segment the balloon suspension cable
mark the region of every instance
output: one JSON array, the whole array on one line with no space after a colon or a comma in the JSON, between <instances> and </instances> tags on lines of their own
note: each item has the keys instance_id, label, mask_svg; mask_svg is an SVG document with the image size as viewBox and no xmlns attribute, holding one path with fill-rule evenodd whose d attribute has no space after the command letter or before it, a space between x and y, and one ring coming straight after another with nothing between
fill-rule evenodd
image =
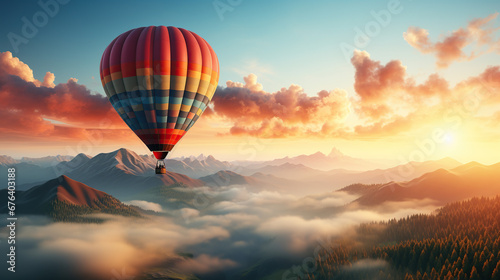
<instances>
[{"instance_id":1,"label":"balloon suspension cable","mask_svg":"<svg viewBox=\"0 0 500 280\"><path fill-rule=\"evenodd\" d=\"M166 174L166 169L165 165L164 160L160 159L162 160L159 159L157 162L155 170L156 172L156 174Z\"/></svg>"}]
</instances>

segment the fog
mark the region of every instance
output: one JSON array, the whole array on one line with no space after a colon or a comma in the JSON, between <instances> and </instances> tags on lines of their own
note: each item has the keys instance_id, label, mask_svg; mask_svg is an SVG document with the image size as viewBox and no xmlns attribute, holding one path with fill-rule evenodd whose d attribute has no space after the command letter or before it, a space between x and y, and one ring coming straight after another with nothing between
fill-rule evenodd
<instances>
[{"instance_id":1,"label":"fog","mask_svg":"<svg viewBox=\"0 0 500 280\"><path fill-rule=\"evenodd\" d=\"M17 232L17 255L16 274L10 273L7 279L43 279L43 275L52 275L46 279L118 279L128 277L139 279L152 273L178 273L197 276L203 279L237 279L240 272L258 262L264 263L279 259L285 266L299 262L307 256L312 256L315 247L323 240L333 240L337 237L349 236L354 232L353 227L362 223L402 217L417 213L431 212L437 207L429 200L387 203L372 209L362 208L351 202L358 197L342 192L335 192L301 197L285 193L265 191L253 192L244 186L234 187L183 189L202 203L194 203L194 207L169 208L169 204L183 199L171 196L164 205L142 200L133 200L126 203L149 210L158 211L158 215L148 215L144 218L133 218L100 214L106 221L100 224L54 223L41 216L31 216L19 217ZM6 240L7 232L5 227L0 231L2 240ZM7 252L6 243L2 242L2 252ZM352 270L359 265L354 264Z\"/></svg>"}]
</instances>

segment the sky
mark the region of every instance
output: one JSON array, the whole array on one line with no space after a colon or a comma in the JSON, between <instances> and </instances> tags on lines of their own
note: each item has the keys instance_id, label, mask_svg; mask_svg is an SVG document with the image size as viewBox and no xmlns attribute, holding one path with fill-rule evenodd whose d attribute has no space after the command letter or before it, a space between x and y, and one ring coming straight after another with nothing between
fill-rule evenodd
<instances>
[{"instance_id":1,"label":"sky","mask_svg":"<svg viewBox=\"0 0 500 280\"><path fill-rule=\"evenodd\" d=\"M360 1L356 2L336 1L248 1L243 0L197 1L59 1L10 1L0 13L0 100L4 106L0 111L0 153L14 157L85 153L93 155L125 146L141 154L149 153L147 149L116 115L105 97L99 77L99 62L105 48L119 34L136 27L158 25L182 27L201 35L215 50L220 62L219 86L209 110L172 151L173 157L204 153L228 160L260 160L330 151L334 146L351 157L405 161L435 159L449 156L463 162L476 161L489 164L499 161L500 120L499 19L500 4L496 1ZM26 23L37 23L36 30L27 30Z\"/></svg>"}]
</instances>

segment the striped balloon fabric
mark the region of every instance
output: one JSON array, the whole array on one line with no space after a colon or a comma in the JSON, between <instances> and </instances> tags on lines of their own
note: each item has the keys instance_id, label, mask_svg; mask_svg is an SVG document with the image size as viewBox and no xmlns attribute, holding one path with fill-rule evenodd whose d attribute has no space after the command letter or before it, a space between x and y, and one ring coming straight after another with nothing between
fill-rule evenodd
<instances>
[{"instance_id":1,"label":"striped balloon fabric","mask_svg":"<svg viewBox=\"0 0 500 280\"><path fill-rule=\"evenodd\" d=\"M196 34L182 28L159 26L151 26L134 29L121 34L111 42L104 52L101 60L100 69L101 80L105 91L112 105L126 123L155 155L159 159L163 159L174 146L196 122L206 108L213 96L217 87L219 75L219 65L217 57L210 45L202 38Z\"/></svg>"}]
</instances>

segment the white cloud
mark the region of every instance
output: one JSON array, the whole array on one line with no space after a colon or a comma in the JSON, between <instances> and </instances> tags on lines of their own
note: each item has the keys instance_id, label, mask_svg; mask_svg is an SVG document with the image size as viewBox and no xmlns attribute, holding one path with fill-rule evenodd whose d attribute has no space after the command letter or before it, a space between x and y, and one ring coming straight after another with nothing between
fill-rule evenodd
<instances>
[{"instance_id":1,"label":"white cloud","mask_svg":"<svg viewBox=\"0 0 500 280\"><path fill-rule=\"evenodd\" d=\"M141 208L145 210L149 210L159 212L163 212L162 206L156 203L155 203L142 200L133 200L125 202L124 201L125 204L130 205L136 206Z\"/></svg>"}]
</instances>

